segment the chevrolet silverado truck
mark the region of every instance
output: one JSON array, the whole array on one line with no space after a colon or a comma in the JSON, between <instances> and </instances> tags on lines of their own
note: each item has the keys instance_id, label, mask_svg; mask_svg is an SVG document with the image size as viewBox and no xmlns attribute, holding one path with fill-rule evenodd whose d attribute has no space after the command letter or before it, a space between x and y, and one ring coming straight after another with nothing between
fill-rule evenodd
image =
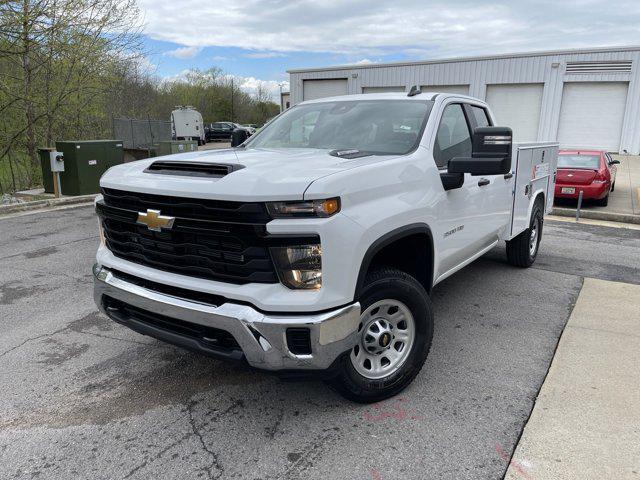
<instances>
[{"instance_id":1,"label":"chevrolet silverado truck","mask_svg":"<svg viewBox=\"0 0 640 480\"><path fill-rule=\"evenodd\" d=\"M101 240L94 269L96 305L111 319L142 334L221 359L242 361L255 368L288 375L317 374L347 399L372 403L396 394L410 384L425 363L432 341L434 322L430 297L433 287L505 240L508 261L516 267L529 267L536 259L543 229L543 218L552 207L557 158L557 143L513 144L511 129L496 126L489 105L469 96L424 92L414 87L409 94L391 93L343 96L304 102L280 114L258 133L232 149L188 153L132 162L109 169L100 180L101 194L96 201Z\"/></svg>"}]
</instances>

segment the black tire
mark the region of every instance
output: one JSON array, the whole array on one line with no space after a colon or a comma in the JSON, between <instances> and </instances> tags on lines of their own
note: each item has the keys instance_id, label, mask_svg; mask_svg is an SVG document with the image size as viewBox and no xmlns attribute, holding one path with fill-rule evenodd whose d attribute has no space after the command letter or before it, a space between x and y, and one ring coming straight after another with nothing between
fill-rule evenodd
<instances>
[{"instance_id":1,"label":"black tire","mask_svg":"<svg viewBox=\"0 0 640 480\"><path fill-rule=\"evenodd\" d=\"M523 268L528 268L534 263L538 253L539 245L542 236L543 226L543 206L542 201L536 200L532 212L530 220L530 226L523 232L511 240L506 242L506 249L508 262L512 265ZM537 230L535 242L535 249L532 251L530 242L534 225Z\"/></svg>"},{"instance_id":2,"label":"black tire","mask_svg":"<svg viewBox=\"0 0 640 480\"><path fill-rule=\"evenodd\" d=\"M337 375L327 381L330 387L349 400L360 403L368 403L377 402L396 395L408 386L420 371L429 353L433 335L433 313L429 296L421 284L414 278L404 272L392 268L384 267L371 272L367 277L359 300L363 313L370 306L381 300L389 299L401 302L408 308L414 318L415 328L415 337L409 354L397 370L385 377L378 379L369 379L359 373L354 367L349 354L343 356L339 363Z\"/></svg>"},{"instance_id":3,"label":"black tire","mask_svg":"<svg viewBox=\"0 0 640 480\"><path fill-rule=\"evenodd\" d=\"M608 205L609 197L609 192L606 196L601 199L596 200L595 203L596 205L601 206L606 206Z\"/></svg>"},{"instance_id":4,"label":"black tire","mask_svg":"<svg viewBox=\"0 0 640 480\"><path fill-rule=\"evenodd\" d=\"M615 189L615 180L612 184L611 191L612 193Z\"/></svg>"}]
</instances>

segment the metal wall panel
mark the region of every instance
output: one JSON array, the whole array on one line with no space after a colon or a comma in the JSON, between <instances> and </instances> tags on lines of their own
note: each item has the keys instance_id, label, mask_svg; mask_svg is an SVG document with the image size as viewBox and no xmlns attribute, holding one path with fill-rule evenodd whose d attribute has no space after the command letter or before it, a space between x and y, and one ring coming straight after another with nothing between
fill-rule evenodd
<instances>
[{"instance_id":1,"label":"metal wall panel","mask_svg":"<svg viewBox=\"0 0 640 480\"><path fill-rule=\"evenodd\" d=\"M413 85L469 85L469 95L485 100L487 84L544 83L537 141L556 141L558 130L564 82L629 82L627 101L621 135L620 150L635 154L640 154L640 47L582 50L560 52L545 52L506 56L484 57L422 62L410 62L399 64L375 64L290 71L292 105L302 101L302 83L304 79L348 78L348 94L362 93L364 87L393 87L404 86L406 91ZM608 62L617 61L632 61L631 73L565 73L566 63L586 61Z\"/></svg>"}]
</instances>

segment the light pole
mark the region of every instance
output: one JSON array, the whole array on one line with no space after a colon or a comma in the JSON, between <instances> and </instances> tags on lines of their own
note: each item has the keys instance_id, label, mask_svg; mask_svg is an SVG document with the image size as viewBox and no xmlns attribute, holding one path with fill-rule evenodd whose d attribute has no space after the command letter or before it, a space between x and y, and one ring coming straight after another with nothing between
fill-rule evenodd
<instances>
[{"instance_id":1,"label":"light pole","mask_svg":"<svg viewBox=\"0 0 640 480\"><path fill-rule=\"evenodd\" d=\"M282 96L284 83L279 83L278 86L279 86L280 96L279 100L280 106L280 112L281 114L284 108L283 104L283 100Z\"/></svg>"}]
</instances>

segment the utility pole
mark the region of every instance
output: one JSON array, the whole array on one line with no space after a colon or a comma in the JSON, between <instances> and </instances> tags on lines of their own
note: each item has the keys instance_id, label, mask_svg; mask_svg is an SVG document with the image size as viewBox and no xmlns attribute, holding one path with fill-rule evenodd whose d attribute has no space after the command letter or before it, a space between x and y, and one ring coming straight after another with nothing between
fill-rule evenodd
<instances>
[{"instance_id":1,"label":"utility pole","mask_svg":"<svg viewBox=\"0 0 640 480\"><path fill-rule=\"evenodd\" d=\"M283 103L282 94L283 84L281 83L278 84L280 93L279 101L280 107L280 113L282 113L283 109Z\"/></svg>"},{"instance_id":2,"label":"utility pole","mask_svg":"<svg viewBox=\"0 0 640 480\"><path fill-rule=\"evenodd\" d=\"M233 124L234 120L234 80L232 76L231 81L231 121Z\"/></svg>"}]
</instances>

